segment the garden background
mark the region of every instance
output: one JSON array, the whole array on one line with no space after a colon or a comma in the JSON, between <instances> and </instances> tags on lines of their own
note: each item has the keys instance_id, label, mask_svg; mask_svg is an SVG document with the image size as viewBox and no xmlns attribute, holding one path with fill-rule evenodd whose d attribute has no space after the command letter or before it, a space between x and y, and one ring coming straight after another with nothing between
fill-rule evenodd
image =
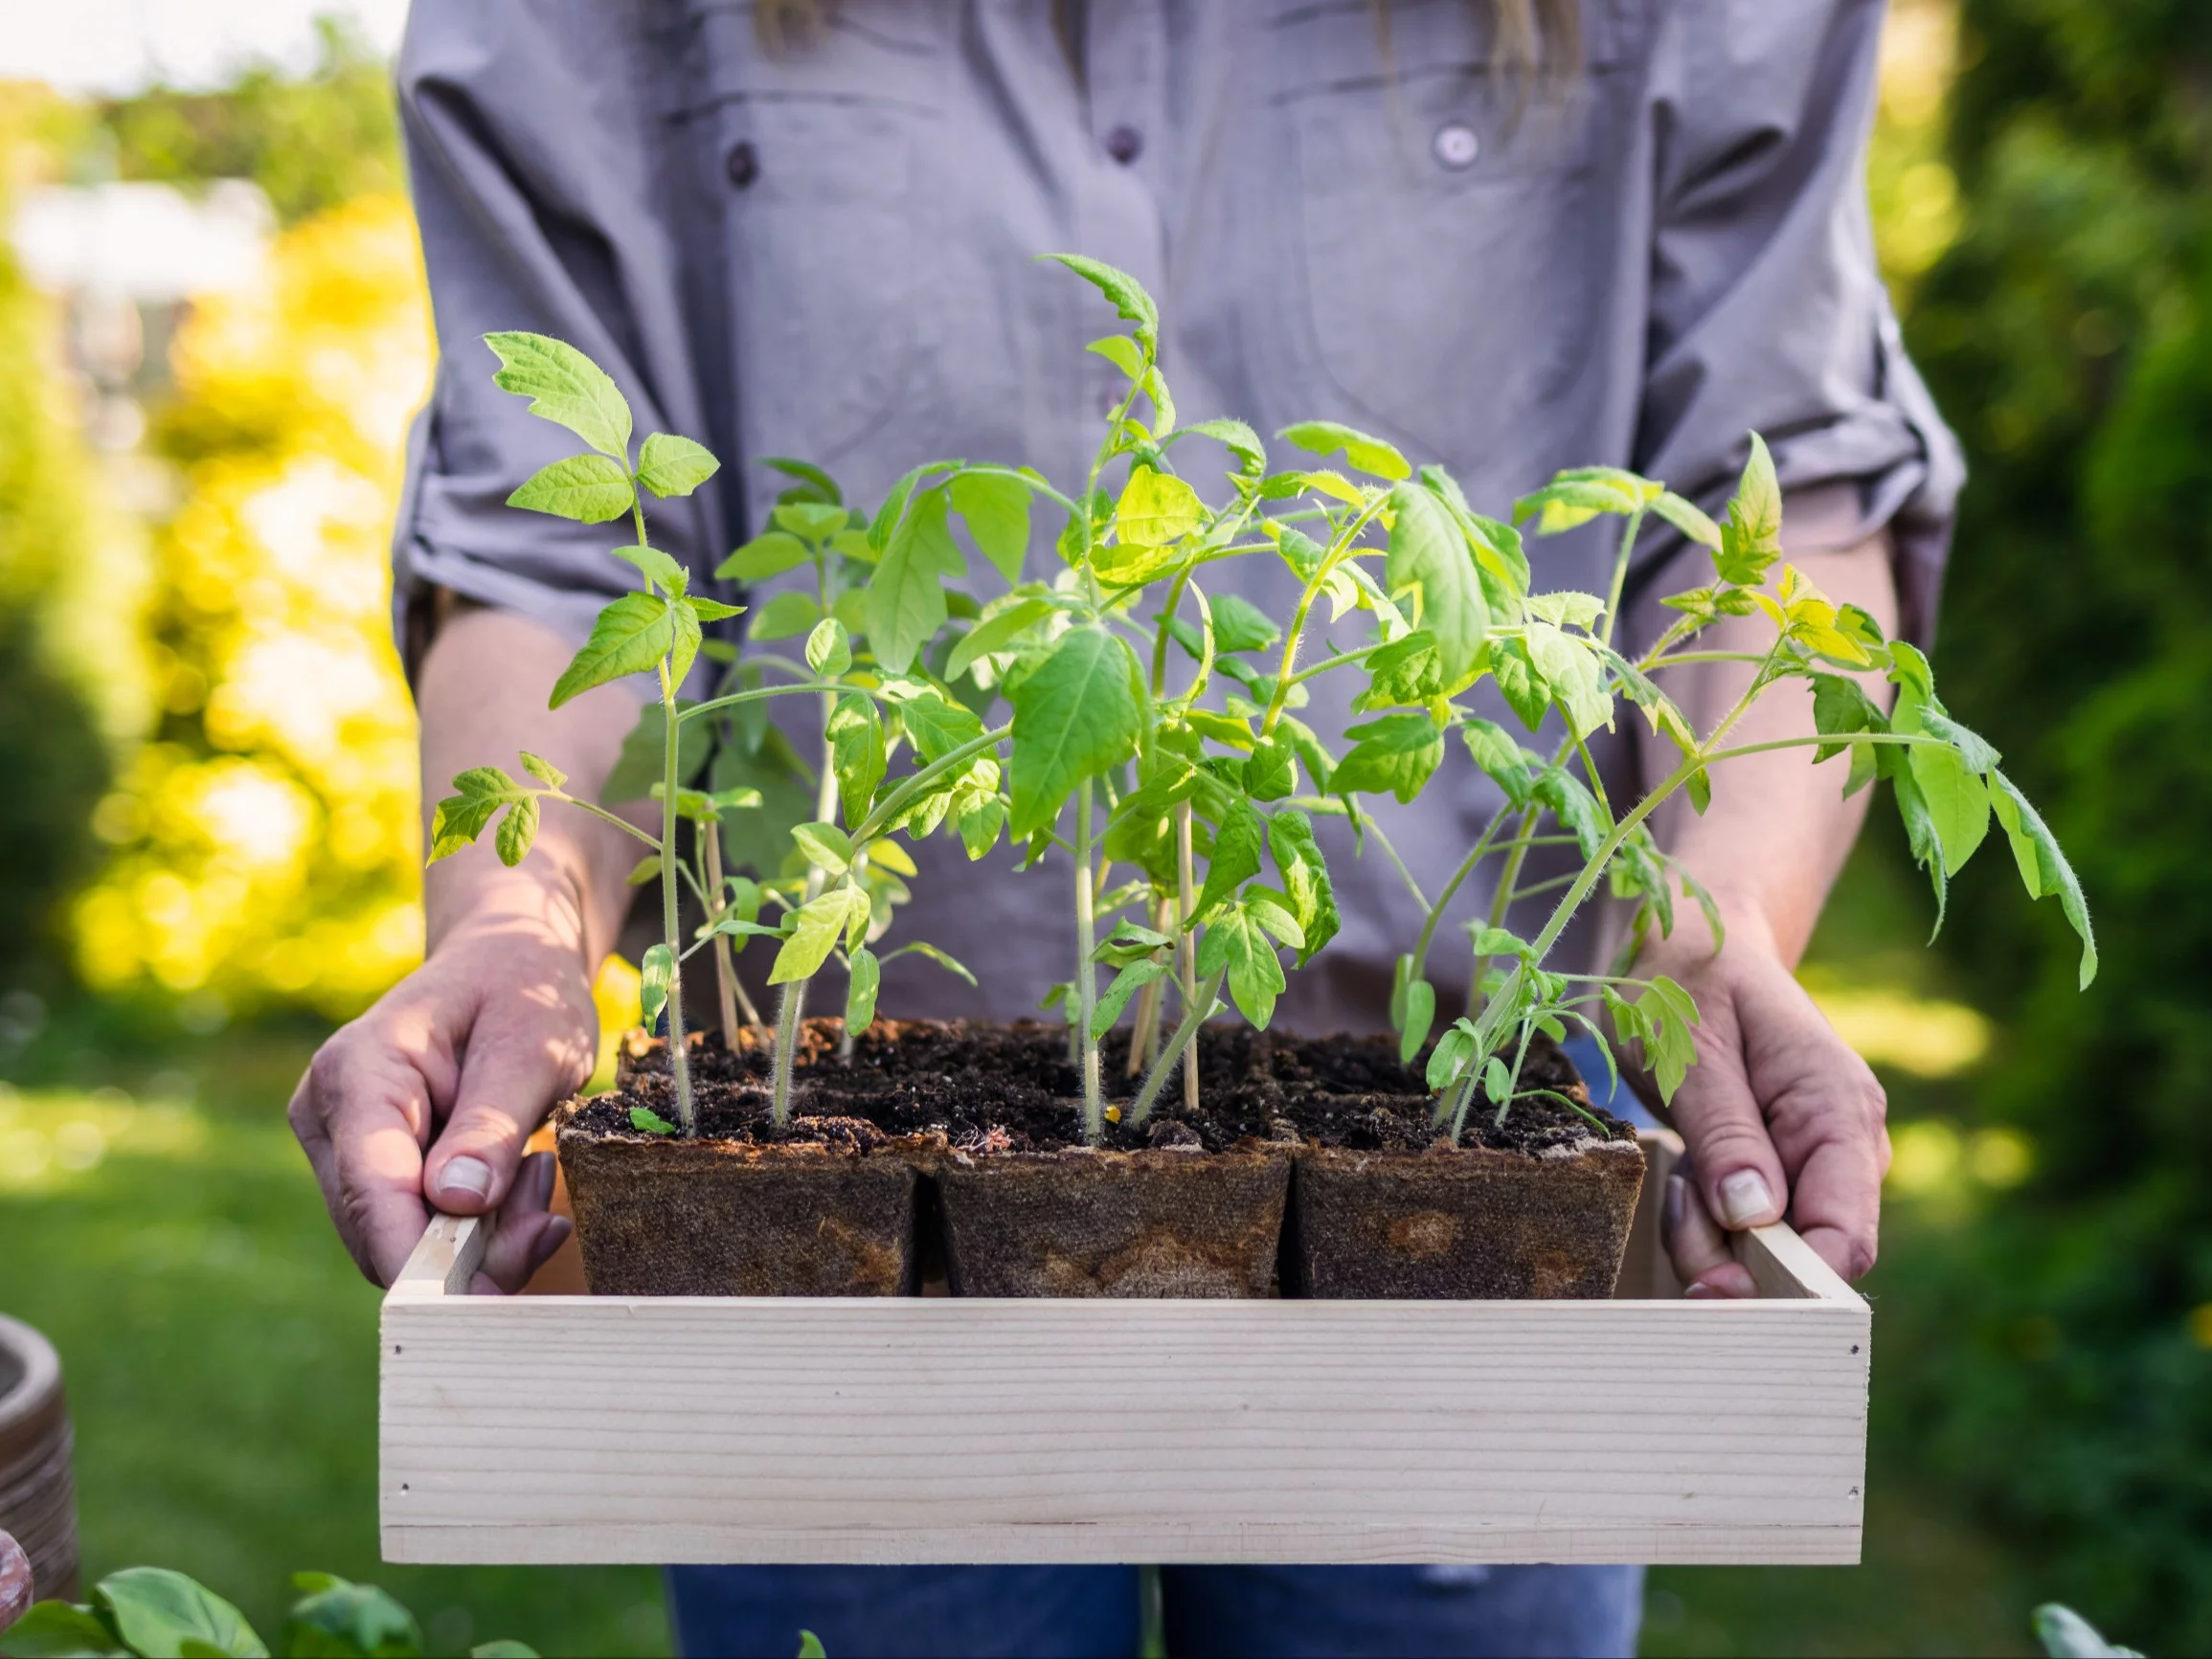
<instances>
[{"instance_id":1,"label":"garden background","mask_svg":"<svg viewBox=\"0 0 2212 1659\"><path fill-rule=\"evenodd\" d=\"M350 24L323 23L307 59L226 66L105 97L3 78L0 87L0 1307L45 1329L69 1368L88 1576L142 1560L189 1570L273 1626L296 1567L377 1579L419 1610L440 1650L510 1633L553 1653L666 1652L657 1581L648 1570L383 1569L374 1540L373 1295L339 1249L282 1110L317 1037L405 970L420 952L412 714L389 639L385 547L404 427L432 370L426 309L379 51ZM1657 1570L1646 1644L1650 1653L2024 1652L2030 1605L2056 1597L2150 1652L2212 1651L2212 11L2197 0L1897 0L1888 24L1871 182L1883 257L1912 345L1973 463L1937 657L1953 711L1991 737L2061 834L2091 896L2106 969L2086 997L2056 910L2019 905L1991 854L1955 883L1943 938L1925 952L1933 908L1882 816L1837 894L1803 977L1889 1086L1897 1148L1880 1267L1866 1563L1856 1570ZM1666 1412L1624 1380L1591 1410Z\"/></svg>"}]
</instances>

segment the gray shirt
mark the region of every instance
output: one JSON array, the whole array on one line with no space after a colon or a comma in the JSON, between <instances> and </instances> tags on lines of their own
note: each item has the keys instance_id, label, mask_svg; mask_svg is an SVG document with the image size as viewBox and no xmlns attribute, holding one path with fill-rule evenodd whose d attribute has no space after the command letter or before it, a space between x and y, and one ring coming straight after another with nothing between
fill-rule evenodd
<instances>
[{"instance_id":1,"label":"gray shirt","mask_svg":"<svg viewBox=\"0 0 2212 1659\"><path fill-rule=\"evenodd\" d=\"M491 386L485 331L526 327L565 337L608 368L639 412L639 427L694 435L730 463L698 497L652 505L657 537L702 572L758 526L779 485L761 456L817 460L868 504L914 461L951 456L1028 464L1079 483L1119 373L1081 347L1116 325L1094 291L1034 254L1081 251L1133 271L1162 302L1163 360L1185 418L1233 414L1266 434L1303 417L1347 420L1449 467L1492 514L1564 465L1624 464L1717 506L1759 429L1793 494L1829 487L1831 546L1890 527L1908 631L1927 634L1963 466L1904 351L1875 263L1862 172L1875 85L1880 0L1585 0L1581 69L1556 89L1491 73L1488 10L1477 0L1395 0L1385 36L1369 0L1120 0L1075 9L1081 51L1067 51L1048 0L842 0L817 39L763 50L748 6L672 0L439 0L412 11L399 84L441 358L434 397L417 425L394 551L400 617L437 588L533 616L576 638L631 572L605 554L609 534L504 508L510 488L574 444ZM978 968L982 994L907 958L886 976L887 1013L1018 1015L1069 968L1073 928L1053 864L1016 877L1004 851L979 867L944 842L917 850L924 879L896 936L929 938ZM1345 930L1293 985L1279 1020L1309 1029L1369 1025L1420 913L1387 861L1326 832ZM1417 879L1433 892L1498 805L1496 791L1455 752L1416 806L1380 814ZM1584 531L1531 545L1540 586L1603 591L1608 540ZM1698 579L1658 534L1639 549L1635 583ZM1284 609L1286 573L1245 560L1247 595ZM1432 967L1449 1007L1466 951L1446 931ZM1346 721L1344 684L1304 712L1327 738ZM1599 763L1634 787L1625 722Z\"/></svg>"}]
</instances>

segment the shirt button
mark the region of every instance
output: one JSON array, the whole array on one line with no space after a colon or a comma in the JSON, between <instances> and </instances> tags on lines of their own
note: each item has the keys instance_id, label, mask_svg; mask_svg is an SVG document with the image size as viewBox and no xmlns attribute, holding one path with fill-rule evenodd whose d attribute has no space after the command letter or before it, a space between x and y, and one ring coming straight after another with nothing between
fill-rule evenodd
<instances>
[{"instance_id":1,"label":"shirt button","mask_svg":"<svg viewBox=\"0 0 2212 1659\"><path fill-rule=\"evenodd\" d=\"M1469 126L1460 123L1450 123L1439 128L1433 141L1433 153L1440 164L1450 169L1460 170L1470 167L1479 155L1480 144L1478 134Z\"/></svg>"},{"instance_id":2,"label":"shirt button","mask_svg":"<svg viewBox=\"0 0 2212 1659\"><path fill-rule=\"evenodd\" d=\"M726 173L733 186L740 190L748 189L756 179L759 171L756 152L751 141L740 141L730 149L726 158Z\"/></svg>"},{"instance_id":3,"label":"shirt button","mask_svg":"<svg viewBox=\"0 0 2212 1659\"><path fill-rule=\"evenodd\" d=\"M1118 164L1126 166L1134 162L1141 152L1143 144L1141 134L1130 125L1118 125L1110 131L1104 141L1104 147L1111 158Z\"/></svg>"}]
</instances>

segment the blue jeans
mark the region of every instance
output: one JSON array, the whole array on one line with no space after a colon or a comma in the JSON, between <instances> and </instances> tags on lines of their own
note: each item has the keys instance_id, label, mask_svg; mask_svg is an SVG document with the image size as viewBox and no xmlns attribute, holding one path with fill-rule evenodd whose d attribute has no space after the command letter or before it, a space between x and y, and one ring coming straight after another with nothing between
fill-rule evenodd
<instances>
[{"instance_id":1,"label":"blue jeans","mask_svg":"<svg viewBox=\"0 0 2212 1659\"><path fill-rule=\"evenodd\" d=\"M1210 1656L1397 1655L1629 1656L1635 1654L1640 1621L1643 1568L1621 1566L1419 1567L1170 1566L1161 1570L1164 1634L1169 1659L1207 1659ZM679 1651L692 1659L792 1655L801 1627L816 1631L831 1659L890 1659L926 1655L1020 1656L1024 1659L1136 1659L1142 1632L1139 1569L1116 1566L1001 1566L890 1567L671 1567L667 1580Z\"/></svg>"}]
</instances>

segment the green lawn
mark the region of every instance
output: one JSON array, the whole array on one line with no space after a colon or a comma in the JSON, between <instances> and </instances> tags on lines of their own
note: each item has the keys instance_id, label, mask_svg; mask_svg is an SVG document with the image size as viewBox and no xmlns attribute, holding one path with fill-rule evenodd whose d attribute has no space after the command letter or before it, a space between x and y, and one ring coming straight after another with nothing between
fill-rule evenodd
<instances>
[{"instance_id":1,"label":"green lawn","mask_svg":"<svg viewBox=\"0 0 2212 1659\"><path fill-rule=\"evenodd\" d=\"M89 1574L141 1561L178 1566L236 1600L267 1634L281 1622L288 1572L308 1566L380 1581L418 1610L440 1651L504 1633L553 1653L664 1653L668 1639L654 1573L648 1569L408 1568L379 1564L374 1529L375 1296L338 1248L281 1110L312 1035L250 1033L158 1046L115 1030L52 1033L12 1068L23 1087L0 1093L0 1309L41 1326L63 1353L78 1427L81 1516ZM1931 1509L1896 1471L1878 1467L1871 1480L1867 1564L1853 1570L1662 1569L1655 1572L1647 1651L1656 1654L1995 1653L2025 1650L2031 1592L1997 1547Z\"/></svg>"}]
</instances>

